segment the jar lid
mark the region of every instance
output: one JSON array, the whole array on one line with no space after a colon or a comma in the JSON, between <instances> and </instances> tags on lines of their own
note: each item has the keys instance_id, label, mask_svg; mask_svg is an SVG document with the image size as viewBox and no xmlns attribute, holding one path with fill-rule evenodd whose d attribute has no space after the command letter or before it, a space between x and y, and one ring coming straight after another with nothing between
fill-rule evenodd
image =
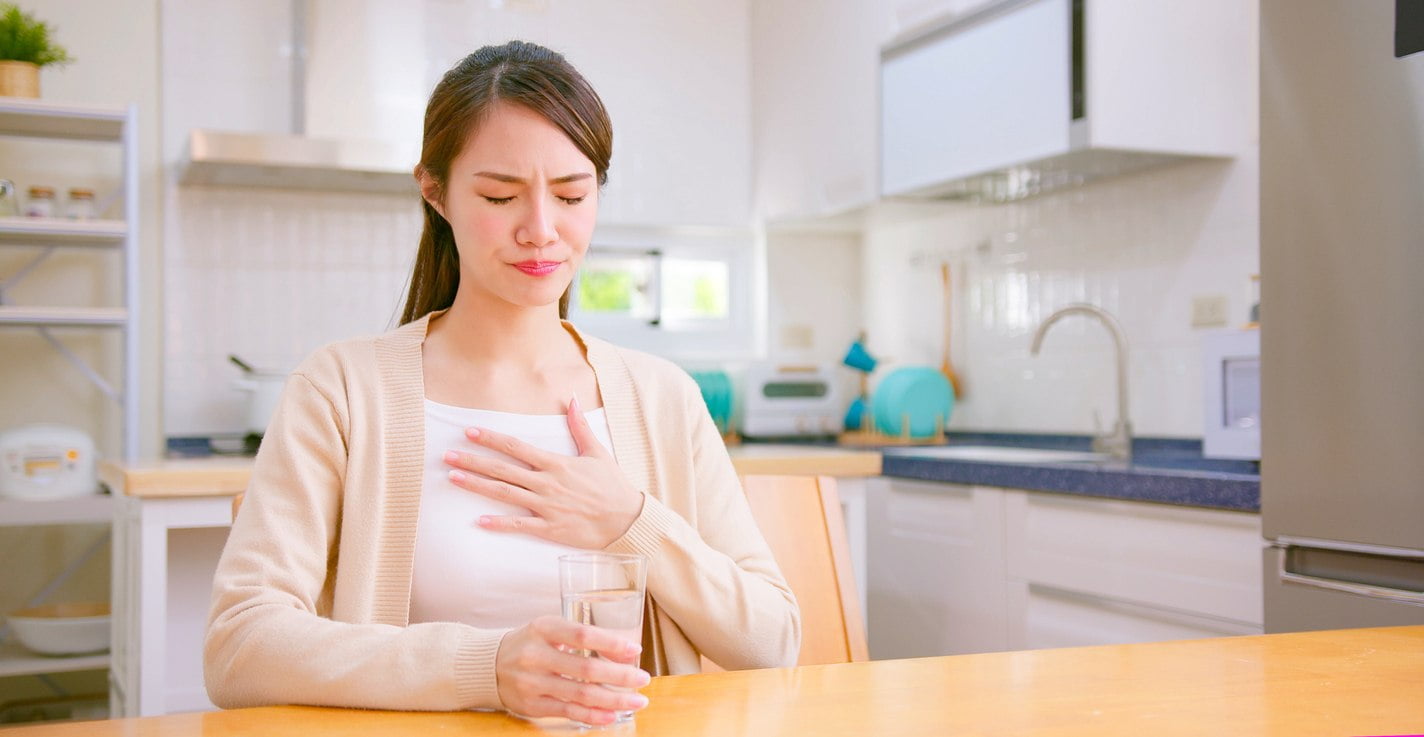
<instances>
[{"instance_id":1,"label":"jar lid","mask_svg":"<svg viewBox=\"0 0 1424 737\"><path fill-rule=\"evenodd\" d=\"M32 186L27 189L30 197L54 197L54 188L47 186Z\"/></svg>"},{"instance_id":2,"label":"jar lid","mask_svg":"<svg viewBox=\"0 0 1424 737\"><path fill-rule=\"evenodd\" d=\"M67 193L71 199L80 198L78 199L89 198L91 199L95 196L93 190L88 188L70 188Z\"/></svg>"}]
</instances>

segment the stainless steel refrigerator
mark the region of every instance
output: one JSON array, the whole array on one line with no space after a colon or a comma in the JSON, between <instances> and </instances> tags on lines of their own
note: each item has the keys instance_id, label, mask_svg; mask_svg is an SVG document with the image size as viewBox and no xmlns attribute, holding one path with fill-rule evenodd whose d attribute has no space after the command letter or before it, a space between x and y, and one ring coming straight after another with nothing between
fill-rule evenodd
<instances>
[{"instance_id":1,"label":"stainless steel refrigerator","mask_svg":"<svg viewBox=\"0 0 1424 737\"><path fill-rule=\"evenodd\" d=\"M1262 513L1265 538L1265 627L1267 632L1424 623L1424 50L1424 0L1261 0Z\"/></svg>"}]
</instances>

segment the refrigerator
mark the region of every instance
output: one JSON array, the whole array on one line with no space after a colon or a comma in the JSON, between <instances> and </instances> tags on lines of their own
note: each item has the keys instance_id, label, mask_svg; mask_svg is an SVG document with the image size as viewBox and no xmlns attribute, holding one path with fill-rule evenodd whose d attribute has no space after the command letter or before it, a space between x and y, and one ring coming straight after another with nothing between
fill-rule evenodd
<instances>
[{"instance_id":1,"label":"refrigerator","mask_svg":"<svg viewBox=\"0 0 1424 737\"><path fill-rule=\"evenodd\" d=\"M1261 0L1260 84L1262 443L1261 470L1266 632L1276 632L1424 623L1424 49L1424 0Z\"/></svg>"}]
</instances>

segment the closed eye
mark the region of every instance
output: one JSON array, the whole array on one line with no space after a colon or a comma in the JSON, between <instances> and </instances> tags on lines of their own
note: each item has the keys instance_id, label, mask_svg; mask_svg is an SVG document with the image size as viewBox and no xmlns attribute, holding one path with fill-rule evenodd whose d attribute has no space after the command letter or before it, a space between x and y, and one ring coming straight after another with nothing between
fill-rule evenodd
<instances>
[{"instance_id":1,"label":"closed eye","mask_svg":"<svg viewBox=\"0 0 1424 737\"><path fill-rule=\"evenodd\" d=\"M514 199L514 196L499 198L485 196L484 198L490 203L496 205L503 205L508 203Z\"/></svg>"},{"instance_id":2,"label":"closed eye","mask_svg":"<svg viewBox=\"0 0 1424 737\"><path fill-rule=\"evenodd\" d=\"M577 197L560 197L558 198L567 204L572 205L577 205L585 199L585 196L581 196Z\"/></svg>"}]
</instances>

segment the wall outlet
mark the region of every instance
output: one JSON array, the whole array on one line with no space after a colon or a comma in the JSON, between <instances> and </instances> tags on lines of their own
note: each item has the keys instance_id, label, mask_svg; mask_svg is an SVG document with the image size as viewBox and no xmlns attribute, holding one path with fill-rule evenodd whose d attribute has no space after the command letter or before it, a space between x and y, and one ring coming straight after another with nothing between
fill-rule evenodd
<instances>
[{"instance_id":1,"label":"wall outlet","mask_svg":"<svg viewBox=\"0 0 1424 737\"><path fill-rule=\"evenodd\" d=\"M1228 323L1228 299L1223 295L1199 295L1192 298L1192 304L1191 327L1196 328L1204 328L1225 327Z\"/></svg>"},{"instance_id":2,"label":"wall outlet","mask_svg":"<svg viewBox=\"0 0 1424 737\"><path fill-rule=\"evenodd\" d=\"M812 325L804 324L790 324L782 327L780 333L780 347L785 350L811 350L814 342L814 335Z\"/></svg>"}]
</instances>

